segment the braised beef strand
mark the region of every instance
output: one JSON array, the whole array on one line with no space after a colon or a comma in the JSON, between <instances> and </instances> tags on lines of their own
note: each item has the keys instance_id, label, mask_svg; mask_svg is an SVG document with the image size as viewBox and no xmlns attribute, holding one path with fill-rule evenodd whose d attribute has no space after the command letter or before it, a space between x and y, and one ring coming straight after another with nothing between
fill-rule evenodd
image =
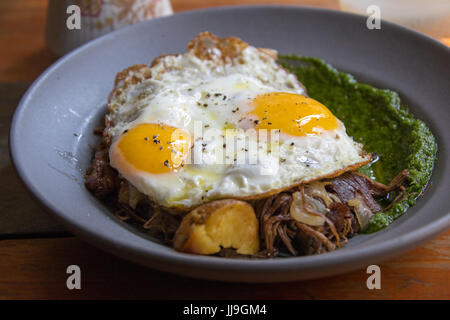
<instances>
[{"instance_id":1,"label":"braised beef strand","mask_svg":"<svg viewBox=\"0 0 450 320\"><path fill-rule=\"evenodd\" d=\"M96 151L90 167L87 171L85 175L85 185L97 198L102 199L104 198L117 189L117 171L112 168L109 164L108 154L107 150L103 148L97 151Z\"/></svg>"}]
</instances>

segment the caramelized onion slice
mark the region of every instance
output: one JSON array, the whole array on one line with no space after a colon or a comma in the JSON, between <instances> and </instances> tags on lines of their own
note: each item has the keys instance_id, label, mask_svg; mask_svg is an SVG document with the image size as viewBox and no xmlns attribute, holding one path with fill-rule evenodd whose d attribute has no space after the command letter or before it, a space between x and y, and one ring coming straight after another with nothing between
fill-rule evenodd
<instances>
[{"instance_id":1,"label":"caramelized onion slice","mask_svg":"<svg viewBox=\"0 0 450 320\"><path fill-rule=\"evenodd\" d=\"M303 193L303 190L292 193L293 200L290 209L290 214L293 219L299 222L312 226L322 226L325 222L325 218L323 215L327 210L324 204L319 200L313 198Z\"/></svg>"},{"instance_id":2,"label":"caramelized onion slice","mask_svg":"<svg viewBox=\"0 0 450 320\"><path fill-rule=\"evenodd\" d=\"M358 222L361 228L361 230L363 230L368 226L370 221L374 214L366 204L363 199L357 196L355 198L351 199L347 202L348 206L352 207L354 212L355 212Z\"/></svg>"}]
</instances>

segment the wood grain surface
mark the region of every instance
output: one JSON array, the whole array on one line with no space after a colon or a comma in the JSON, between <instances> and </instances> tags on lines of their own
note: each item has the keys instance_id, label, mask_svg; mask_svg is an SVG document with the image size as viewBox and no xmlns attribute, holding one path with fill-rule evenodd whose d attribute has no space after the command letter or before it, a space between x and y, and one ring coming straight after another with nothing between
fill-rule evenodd
<instances>
[{"instance_id":1,"label":"wood grain surface","mask_svg":"<svg viewBox=\"0 0 450 320\"><path fill-rule=\"evenodd\" d=\"M367 274L362 270L348 274L324 279L277 284L237 284L190 279L145 268L114 257L98 250L75 238L37 239L7 240L2 241L0 247L0 298L26 299L33 298L45 299L49 298L58 299L419 299L450 299L448 276L450 268L449 251L450 231L437 239L425 245L386 263L381 264L381 290L368 290L366 286ZM66 267L73 264L79 265L81 272L81 290L67 290L66 285Z\"/></svg>"},{"instance_id":2,"label":"wood grain surface","mask_svg":"<svg viewBox=\"0 0 450 320\"><path fill-rule=\"evenodd\" d=\"M238 284L196 280L172 275L142 267L114 257L66 234L59 238L61 227L47 216L29 197L17 179L8 159L7 146L7 135L9 127L9 119L20 96L31 82L57 58L45 46L44 35L47 2L43 0L0 0L0 205L0 259L0 299L145 299L215 299L450 299L450 246L450 231L407 253L381 264L381 290L368 290L366 286L367 275L365 270L329 278L301 282L277 284ZM173 7L176 12L209 6L271 3L312 5L334 9L338 9L338 0L277 1L195 0L172 0ZM66 285L66 267L73 264L80 265L82 272L82 290L67 290ZM23 229L17 228L17 221L23 222ZM42 230L41 234L32 234L34 230Z\"/></svg>"}]
</instances>

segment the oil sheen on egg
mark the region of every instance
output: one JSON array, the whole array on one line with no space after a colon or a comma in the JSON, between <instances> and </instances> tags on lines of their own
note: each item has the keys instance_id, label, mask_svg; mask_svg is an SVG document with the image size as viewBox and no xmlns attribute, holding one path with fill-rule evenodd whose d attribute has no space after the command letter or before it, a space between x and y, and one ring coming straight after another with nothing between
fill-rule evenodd
<instances>
[{"instance_id":1,"label":"oil sheen on egg","mask_svg":"<svg viewBox=\"0 0 450 320\"><path fill-rule=\"evenodd\" d=\"M321 103L304 96L304 91L294 76L278 66L273 59L261 58L261 52L250 46L243 50L240 64L219 65L209 60L201 60L189 52L182 55L165 57L151 68L152 77L136 85L128 87L123 100L111 102L119 107L111 109L110 116L113 124L108 132L112 139L110 150L110 164L126 179L140 191L162 206L190 208L213 199L230 198L258 198L303 183L337 175L344 171L356 168L370 161L370 156L364 152L361 145L355 142L346 134L344 125ZM261 132L268 133L269 140L261 141Z\"/></svg>"}]
</instances>

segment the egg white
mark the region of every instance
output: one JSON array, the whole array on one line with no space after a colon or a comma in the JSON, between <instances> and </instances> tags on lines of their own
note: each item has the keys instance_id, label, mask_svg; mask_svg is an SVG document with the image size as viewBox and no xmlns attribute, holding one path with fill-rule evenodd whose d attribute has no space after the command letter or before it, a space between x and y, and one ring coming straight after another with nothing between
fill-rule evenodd
<instances>
[{"instance_id":1,"label":"egg white","mask_svg":"<svg viewBox=\"0 0 450 320\"><path fill-rule=\"evenodd\" d=\"M242 117L251 110L251 101L259 95L274 92L284 92L304 94L304 89L300 85L294 75L279 67L273 59L261 59L261 53L255 48L250 46L242 51L241 63L220 65L209 60L202 60L189 52L182 55L164 57L151 69L152 77L135 85L128 86L120 100L111 102L110 120L114 124L107 130L113 142L110 151L110 164L117 169L121 175L139 190L161 205L168 207L179 207L190 208L212 199L256 197L297 184L329 176L359 163L367 162L369 158L362 150L362 146L354 141L346 134L344 125L340 121L337 128L317 135L297 136L281 136L278 147L278 152L268 152L270 146L263 144L258 151L257 163L231 161L227 164L220 164L223 154L220 159L217 151L223 148L224 141L219 139L201 140L194 141L190 159L202 159L202 163L186 164L182 170L163 174L152 174L134 169L130 166L124 167L117 160L118 154L116 146L123 132L142 123L161 123L185 130L194 138L199 122L203 131L214 129L222 132L224 137L227 129L242 128Z\"/></svg>"}]
</instances>

